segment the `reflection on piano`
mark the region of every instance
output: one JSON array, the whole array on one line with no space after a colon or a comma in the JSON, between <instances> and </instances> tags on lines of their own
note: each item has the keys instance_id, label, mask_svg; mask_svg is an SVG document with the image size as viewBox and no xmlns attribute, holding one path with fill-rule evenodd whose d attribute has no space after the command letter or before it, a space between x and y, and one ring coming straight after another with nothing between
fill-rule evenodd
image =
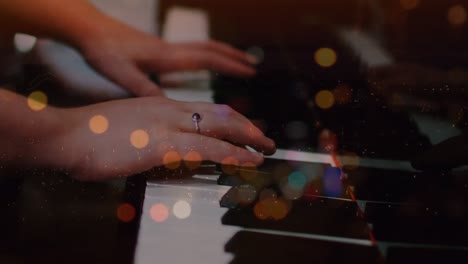
<instances>
[{"instance_id":1,"label":"reflection on piano","mask_svg":"<svg viewBox=\"0 0 468 264\"><path fill-rule=\"evenodd\" d=\"M362 167L344 167L342 171L327 165L312 163L270 159L260 168L239 168L235 171L223 172L218 180L218 184L234 186L223 197L220 202L221 206L229 209L222 219L222 224L245 227L247 231L239 232L226 246L226 250L236 255L232 263L250 263L263 258L279 264L284 259L296 260L300 263L308 263L316 259L323 263L336 263L347 255L350 262L377 263L383 262L397 263L403 259L407 263L402 254L409 254L412 260L423 253L435 259L424 257L429 263L436 263L443 259L468 258L468 234L464 226L468 218L468 178L466 173L420 172L375 169ZM275 252L290 252L291 256L276 256ZM363 253L349 255L352 248ZM255 248L238 245L240 240ZM257 242L245 242L247 238ZM324 247L323 251L317 249Z\"/></svg>"},{"instance_id":2,"label":"reflection on piano","mask_svg":"<svg viewBox=\"0 0 468 264\"><path fill-rule=\"evenodd\" d=\"M313 151L319 150L319 135L325 130L332 131L337 137L338 150L355 153L359 156L400 160L408 160L431 146L427 137L420 132L417 126L408 113L388 106L384 99L371 92L362 63L338 38L331 30L316 26L304 25L302 31L282 32L280 37L276 36L267 44L251 44L259 47L263 50L264 60L258 67L258 75L249 81L217 75L213 85L215 92L215 102L231 105L235 109L253 119L266 123L266 134L274 139L280 148ZM323 67L314 60L315 52L324 46L336 52L337 60L332 67ZM322 107L319 96L321 91L329 91L333 94L330 99L333 105Z\"/></svg>"}]
</instances>

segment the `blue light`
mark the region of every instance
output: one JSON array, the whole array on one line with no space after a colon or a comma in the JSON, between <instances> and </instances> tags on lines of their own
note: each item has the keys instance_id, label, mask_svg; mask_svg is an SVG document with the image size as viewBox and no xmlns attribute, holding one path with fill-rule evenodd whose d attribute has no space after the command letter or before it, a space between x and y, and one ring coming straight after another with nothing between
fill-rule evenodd
<instances>
[{"instance_id":1,"label":"blue light","mask_svg":"<svg viewBox=\"0 0 468 264\"><path fill-rule=\"evenodd\" d=\"M323 180L324 192L325 195L335 197L340 197L343 189L343 185L341 180L342 172L340 168L334 167L330 167L325 169Z\"/></svg>"},{"instance_id":2,"label":"blue light","mask_svg":"<svg viewBox=\"0 0 468 264\"><path fill-rule=\"evenodd\" d=\"M295 171L288 176L288 183L291 188L295 190L300 190L304 189L305 185L307 181L305 176L302 172L296 171Z\"/></svg>"}]
</instances>

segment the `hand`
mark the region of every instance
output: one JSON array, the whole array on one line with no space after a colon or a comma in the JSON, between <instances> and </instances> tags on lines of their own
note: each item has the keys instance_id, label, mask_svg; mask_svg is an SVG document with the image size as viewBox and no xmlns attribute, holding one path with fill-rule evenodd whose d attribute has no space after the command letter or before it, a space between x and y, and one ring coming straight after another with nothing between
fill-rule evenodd
<instances>
[{"instance_id":1,"label":"hand","mask_svg":"<svg viewBox=\"0 0 468 264\"><path fill-rule=\"evenodd\" d=\"M122 177L145 171L153 167L168 165L168 162L179 163L190 153L192 158L199 155L200 159L221 163L228 161L239 165L250 163L257 165L263 163L263 153L253 153L240 146L248 145L266 154L272 154L275 150L275 144L247 119L227 106L207 103L188 103L178 102L162 97L144 97L108 102L81 108L60 110L61 134L53 136L53 143L47 145L47 152L43 147L37 151L43 156L50 155L46 159L55 161L54 167L64 168L72 173L73 177L83 180L102 180L114 177ZM196 133L192 119L193 112L201 113L203 119L200 123L201 134Z\"/></svg>"},{"instance_id":2,"label":"hand","mask_svg":"<svg viewBox=\"0 0 468 264\"><path fill-rule=\"evenodd\" d=\"M113 81L132 92L137 96L161 95L162 93L158 86L152 82L147 77L149 73L164 73L177 71L207 69L230 75L242 77L248 77L254 75L255 71L252 66L255 62L255 58L220 42L210 41L195 43L170 44L154 36L144 33L112 20L107 22L102 22L101 26L87 36L83 36L78 46L86 59L93 67Z\"/></svg>"},{"instance_id":3,"label":"hand","mask_svg":"<svg viewBox=\"0 0 468 264\"><path fill-rule=\"evenodd\" d=\"M463 134L458 136L450 138L436 145L429 150L414 159L411 163L414 168L420 170L446 170L456 168L461 166L468 165L468 155L466 155L468 148L468 134Z\"/></svg>"}]
</instances>

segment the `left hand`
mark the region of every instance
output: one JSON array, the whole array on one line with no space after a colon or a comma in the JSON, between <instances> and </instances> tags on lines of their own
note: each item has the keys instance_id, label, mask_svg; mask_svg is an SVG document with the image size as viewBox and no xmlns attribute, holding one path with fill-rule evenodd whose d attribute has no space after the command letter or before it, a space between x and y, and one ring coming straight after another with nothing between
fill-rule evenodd
<instances>
[{"instance_id":1,"label":"left hand","mask_svg":"<svg viewBox=\"0 0 468 264\"><path fill-rule=\"evenodd\" d=\"M161 89L147 77L149 73L163 73L187 70L207 69L230 75L242 77L249 77L255 74L254 64L255 58L226 44L214 41L174 44L170 44L155 36L141 32L116 21L112 20L103 23L87 36L82 37L77 45L86 60L98 71L116 83L127 89L137 96L147 96L162 95Z\"/></svg>"}]
</instances>

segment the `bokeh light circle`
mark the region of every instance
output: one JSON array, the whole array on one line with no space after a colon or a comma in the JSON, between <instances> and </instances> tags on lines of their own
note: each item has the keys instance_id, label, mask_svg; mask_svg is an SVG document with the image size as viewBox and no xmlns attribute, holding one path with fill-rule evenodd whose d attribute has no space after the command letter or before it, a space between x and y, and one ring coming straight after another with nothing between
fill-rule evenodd
<instances>
[{"instance_id":1,"label":"bokeh light circle","mask_svg":"<svg viewBox=\"0 0 468 264\"><path fill-rule=\"evenodd\" d=\"M242 178L247 181L250 182L254 181L258 174L257 167L254 163L250 162L242 163L239 169L239 173Z\"/></svg>"},{"instance_id":2,"label":"bokeh light circle","mask_svg":"<svg viewBox=\"0 0 468 264\"><path fill-rule=\"evenodd\" d=\"M232 157L227 157L221 161L221 168L224 173L231 175L235 175L237 171L239 166L239 162L236 158Z\"/></svg>"},{"instance_id":3,"label":"bokeh light circle","mask_svg":"<svg viewBox=\"0 0 468 264\"><path fill-rule=\"evenodd\" d=\"M254 207L254 213L257 218L261 220L265 220L269 218L270 216L269 210L267 206L266 200L261 200L256 203Z\"/></svg>"},{"instance_id":4,"label":"bokeh light circle","mask_svg":"<svg viewBox=\"0 0 468 264\"><path fill-rule=\"evenodd\" d=\"M288 207L286 203L283 199L274 199L271 205L271 217L275 220L279 220L283 219L287 216L288 212Z\"/></svg>"},{"instance_id":5,"label":"bokeh light circle","mask_svg":"<svg viewBox=\"0 0 468 264\"><path fill-rule=\"evenodd\" d=\"M297 190L303 190L307 182L307 180L305 176L302 172L298 171L295 171L288 176L288 183L291 188Z\"/></svg>"},{"instance_id":6,"label":"bokeh light circle","mask_svg":"<svg viewBox=\"0 0 468 264\"><path fill-rule=\"evenodd\" d=\"M162 203L158 203L158 204L153 205L150 210L150 215L153 220L154 221L159 223L163 222L167 220L169 216L169 211L167 207L163 204Z\"/></svg>"},{"instance_id":7,"label":"bokeh light circle","mask_svg":"<svg viewBox=\"0 0 468 264\"><path fill-rule=\"evenodd\" d=\"M137 148L138 149L142 149L146 147L149 143L149 136L147 132L143 130L136 130L132 132L130 136L130 141L133 147Z\"/></svg>"},{"instance_id":8,"label":"bokeh light circle","mask_svg":"<svg viewBox=\"0 0 468 264\"><path fill-rule=\"evenodd\" d=\"M455 26L457 26L461 25L465 23L467 19L467 12L464 6L460 5L453 5L455 6L450 7L448 11L448 19L449 23Z\"/></svg>"},{"instance_id":9,"label":"bokeh light circle","mask_svg":"<svg viewBox=\"0 0 468 264\"><path fill-rule=\"evenodd\" d=\"M330 153L335 151L338 147L338 139L336 134L330 130L328 129L324 129L319 133L318 144L319 150L325 152Z\"/></svg>"},{"instance_id":10,"label":"bokeh light circle","mask_svg":"<svg viewBox=\"0 0 468 264\"><path fill-rule=\"evenodd\" d=\"M288 205L284 199L268 198L267 199L261 200L256 203L254 207L254 213L257 218L261 220L268 220L266 219L279 220L284 219L287 215L289 211Z\"/></svg>"},{"instance_id":11,"label":"bokeh light circle","mask_svg":"<svg viewBox=\"0 0 468 264\"><path fill-rule=\"evenodd\" d=\"M40 91L34 91L29 95L27 99L27 103L30 109L34 111L40 111L46 108L47 106L48 100L47 96L44 92Z\"/></svg>"},{"instance_id":12,"label":"bokeh light circle","mask_svg":"<svg viewBox=\"0 0 468 264\"><path fill-rule=\"evenodd\" d=\"M181 163L181 155L176 151L170 151L166 153L163 158L163 163L166 168L172 170L174 170L180 167Z\"/></svg>"},{"instance_id":13,"label":"bokeh light circle","mask_svg":"<svg viewBox=\"0 0 468 264\"><path fill-rule=\"evenodd\" d=\"M315 102L317 106L323 109L329 109L334 105L335 101L334 95L331 91L327 90L322 90L318 92L315 97Z\"/></svg>"},{"instance_id":14,"label":"bokeh light circle","mask_svg":"<svg viewBox=\"0 0 468 264\"><path fill-rule=\"evenodd\" d=\"M108 129L109 125L109 121L108 120L105 116L101 115L96 115L92 117L89 122L89 127L92 132L96 134L101 134L105 133Z\"/></svg>"},{"instance_id":15,"label":"bokeh light circle","mask_svg":"<svg viewBox=\"0 0 468 264\"><path fill-rule=\"evenodd\" d=\"M319 49L315 52L315 60L317 64L323 67L327 68L332 66L336 63L337 59L337 55L334 49L324 47Z\"/></svg>"},{"instance_id":16,"label":"bokeh light circle","mask_svg":"<svg viewBox=\"0 0 468 264\"><path fill-rule=\"evenodd\" d=\"M405 10L411 10L417 8L419 6L420 0L400 0L400 6Z\"/></svg>"},{"instance_id":17,"label":"bokeh light circle","mask_svg":"<svg viewBox=\"0 0 468 264\"><path fill-rule=\"evenodd\" d=\"M37 42L37 38L33 36L25 34L20 33L16 33L14 37L14 43L15 47L18 51L22 53L26 53L32 50L36 44Z\"/></svg>"},{"instance_id":18,"label":"bokeh light circle","mask_svg":"<svg viewBox=\"0 0 468 264\"><path fill-rule=\"evenodd\" d=\"M180 200L182 201L177 201L174 205L172 209L173 214L179 219L184 219L188 218L191 214L191 205L186 201Z\"/></svg>"},{"instance_id":19,"label":"bokeh light circle","mask_svg":"<svg viewBox=\"0 0 468 264\"><path fill-rule=\"evenodd\" d=\"M343 185L342 180L343 173L341 169L337 167L330 167L325 169L323 180L324 193L328 196L335 197L340 197L342 193L343 189Z\"/></svg>"},{"instance_id":20,"label":"bokeh light circle","mask_svg":"<svg viewBox=\"0 0 468 264\"><path fill-rule=\"evenodd\" d=\"M190 151L185 155L183 159L186 167L190 169L190 170L194 170L200 167L200 166L202 162L202 157L199 152L194 151Z\"/></svg>"}]
</instances>

